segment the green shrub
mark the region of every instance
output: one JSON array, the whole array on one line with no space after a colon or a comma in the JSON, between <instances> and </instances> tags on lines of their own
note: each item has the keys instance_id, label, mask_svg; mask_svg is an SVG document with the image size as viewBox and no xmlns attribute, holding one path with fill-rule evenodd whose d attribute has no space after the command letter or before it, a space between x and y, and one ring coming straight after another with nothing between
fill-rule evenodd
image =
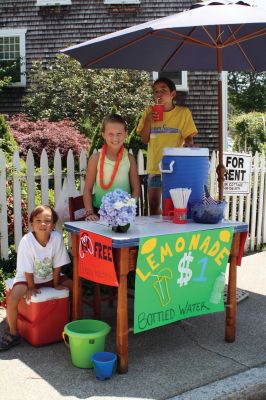
<instances>
[{"instance_id":1,"label":"green shrub","mask_svg":"<svg viewBox=\"0 0 266 400\"><path fill-rule=\"evenodd\" d=\"M140 149L143 150L143 154L146 155L147 151L147 145L142 143L140 136L137 134L136 129L141 115L140 113L136 120L135 125L131 132L130 132L126 141L127 147L130 149L132 149L134 156L137 157L138 152Z\"/></svg>"},{"instance_id":2,"label":"green shrub","mask_svg":"<svg viewBox=\"0 0 266 400\"><path fill-rule=\"evenodd\" d=\"M105 115L110 113L114 106L127 122L129 127L129 132L133 129L136 117L152 100L152 92L149 80L149 74L145 72L115 69L104 69L96 70L82 69L78 62L65 55L58 55L49 61L47 66L40 62L35 62L28 74L30 84L26 95L23 99L23 112L30 116L32 120L36 120L46 118L52 121L56 121L68 118L75 122L81 131L92 138L95 129L102 120Z\"/></svg>"},{"instance_id":3,"label":"green shrub","mask_svg":"<svg viewBox=\"0 0 266 400\"><path fill-rule=\"evenodd\" d=\"M56 121L68 118L74 121L81 121L86 113L88 103L90 99L91 85L87 70L83 70L78 62L64 55L58 55L49 61L47 66L40 61L35 61L28 73L30 83L28 87L27 94L23 99L23 111L35 121L46 118L51 121Z\"/></svg>"},{"instance_id":4,"label":"green shrub","mask_svg":"<svg viewBox=\"0 0 266 400\"><path fill-rule=\"evenodd\" d=\"M257 72L230 72L228 75L228 91L229 101L233 106L236 112L247 113L255 111L260 112L264 112L266 107L266 72L255 73Z\"/></svg>"},{"instance_id":5,"label":"green shrub","mask_svg":"<svg viewBox=\"0 0 266 400\"><path fill-rule=\"evenodd\" d=\"M11 278L15 275L16 265L16 259L17 255L13 247L12 246L9 252L9 256L8 259L0 259L0 302L4 301L5 295L5 285L4 283L6 279Z\"/></svg>"},{"instance_id":6,"label":"green shrub","mask_svg":"<svg viewBox=\"0 0 266 400\"><path fill-rule=\"evenodd\" d=\"M247 114L239 114L241 115L231 117L230 122L230 127L232 135L234 141L233 150L238 151L243 151L250 152L254 155L256 151L262 152L265 146L266 142L266 129L265 122L266 114L256 112L252 112Z\"/></svg>"},{"instance_id":7,"label":"green shrub","mask_svg":"<svg viewBox=\"0 0 266 400\"><path fill-rule=\"evenodd\" d=\"M2 90L13 82L17 82L20 80L20 76L19 72L21 60L22 59L18 58L15 60L5 60L1 59L0 64L0 91Z\"/></svg>"},{"instance_id":8,"label":"green shrub","mask_svg":"<svg viewBox=\"0 0 266 400\"><path fill-rule=\"evenodd\" d=\"M0 116L0 148L4 153L8 161L10 161L12 157L14 151L18 149L18 147L9 127L7 122L5 118L1 113Z\"/></svg>"}]
</instances>

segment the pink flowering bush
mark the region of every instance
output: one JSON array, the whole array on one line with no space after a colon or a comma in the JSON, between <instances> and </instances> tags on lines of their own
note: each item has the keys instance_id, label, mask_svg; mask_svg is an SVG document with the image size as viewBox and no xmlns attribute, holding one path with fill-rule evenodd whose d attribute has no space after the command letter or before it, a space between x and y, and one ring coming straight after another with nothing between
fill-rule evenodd
<instances>
[{"instance_id":1,"label":"pink flowering bush","mask_svg":"<svg viewBox=\"0 0 266 400\"><path fill-rule=\"evenodd\" d=\"M65 119L57 122L51 122L46 119L39 120L35 122L30 120L29 117L24 114L18 114L9 118L8 123L15 139L19 146L19 150L22 157L26 157L28 150L31 149L35 160L39 161L43 149L46 150L49 161L52 163L56 149L58 148L63 160L65 160L69 149L72 149L74 155L79 155L82 149L87 151L90 143L88 139L75 128L74 122L69 119Z\"/></svg>"}]
</instances>

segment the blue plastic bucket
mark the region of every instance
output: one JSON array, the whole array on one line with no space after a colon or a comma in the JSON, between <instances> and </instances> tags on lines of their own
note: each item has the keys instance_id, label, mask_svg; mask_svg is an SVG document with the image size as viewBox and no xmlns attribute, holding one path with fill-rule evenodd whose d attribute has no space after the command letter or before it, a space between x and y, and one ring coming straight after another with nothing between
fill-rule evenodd
<instances>
[{"instance_id":1,"label":"blue plastic bucket","mask_svg":"<svg viewBox=\"0 0 266 400\"><path fill-rule=\"evenodd\" d=\"M191 205L198 201L201 201L203 196L204 186L208 184L209 156L209 150L206 148L164 148L161 166L162 178L162 193L163 215L166 215L164 211L165 206L171 197L170 193L170 189L179 188L191 188L192 191L188 203L188 219L191 215Z\"/></svg>"},{"instance_id":2,"label":"blue plastic bucket","mask_svg":"<svg viewBox=\"0 0 266 400\"><path fill-rule=\"evenodd\" d=\"M109 352L98 352L92 355L92 361L94 368L95 374L97 379L102 380L108 379L112 377L112 375L116 368L117 357L116 354Z\"/></svg>"}]
</instances>

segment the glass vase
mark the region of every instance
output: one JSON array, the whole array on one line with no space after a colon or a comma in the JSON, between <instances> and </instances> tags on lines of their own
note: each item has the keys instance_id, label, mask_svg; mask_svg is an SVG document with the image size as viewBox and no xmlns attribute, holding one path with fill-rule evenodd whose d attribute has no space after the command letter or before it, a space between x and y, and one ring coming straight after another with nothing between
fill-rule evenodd
<instances>
[{"instance_id":1,"label":"glass vase","mask_svg":"<svg viewBox=\"0 0 266 400\"><path fill-rule=\"evenodd\" d=\"M130 226L130 223L127 224L122 226L118 225L120 226L112 226L112 231L119 233L123 233L127 232Z\"/></svg>"}]
</instances>

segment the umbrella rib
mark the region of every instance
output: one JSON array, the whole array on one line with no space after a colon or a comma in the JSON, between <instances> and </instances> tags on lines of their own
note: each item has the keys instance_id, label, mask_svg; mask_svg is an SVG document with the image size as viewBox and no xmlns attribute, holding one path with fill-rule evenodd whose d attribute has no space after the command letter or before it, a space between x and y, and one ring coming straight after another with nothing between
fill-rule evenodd
<instances>
[{"instance_id":1,"label":"umbrella rib","mask_svg":"<svg viewBox=\"0 0 266 400\"><path fill-rule=\"evenodd\" d=\"M209 36L213 43L213 45L211 45L206 42L201 41L197 39L191 38L190 34L191 35L198 27L196 27L191 30L188 35L186 35L181 34L170 29L165 30L169 32L180 38L180 36L183 40L178 47L174 50L170 56L166 61L162 67L161 70L163 71L171 61L174 56L181 50L184 44L184 43L189 42L196 44L203 45L201 46L212 48L217 47L217 45L215 41L209 33L203 26L203 29L207 32L205 33ZM156 34L156 36L159 36L164 37L164 36ZM169 38L170 40L174 40L175 39Z\"/></svg>"},{"instance_id":2,"label":"umbrella rib","mask_svg":"<svg viewBox=\"0 0 266 400\"><path fill-rule=\"evenodd\" d=\"M83 67L87 67L91 66L96 63L116 53L121 51L126 48L131 46L131 45L143 40L146 37L152 35L152 32L148 32L146 33L140 37L129 42L124 45L121 46L116 49L111 51L107 53L102 56L96 58L83 66Z\"/></svg>"},{"instance_id":3,"label":"umbrella rib","mask_svg":"<svg viewBox=\"0 0 266 400\"><path fill-rule=\"evenodd\" d=\"M218 41L221 37L221 32L219 35L216 39L214 39L208 30L205 26L202 26L203 29L207 35L211 40L213 43L215 48L217 48L218 43L217 43ZM211 47L213 47L212 45Z\"/></svg>"},{"instance_id":4,"label":"umbrella rib","mask_svg":"<svg viewBox=\"0 0 266 400\"><path fill-rule=\"evenodd\" d=\"M242 29L243 25L242 23L242 25L238 27L235 31L232 31L232 30L228 24L227 26L229 30L230 30L231 34L223 43L224 45L228 45L226 44L230 43L230 41L232 38L233 36L235 39L235 34L236 34Z\"/></svg>"},{"instance_id":5,"label":"umbrella rib","mask_svg":"<svg viewBox=\"0 0 266 400\"><path fill-rule=\"evenodd\" d=\"M229 37L225 41L218 44L204 25L202 28L210 39L212 44L203 41L190 36L198 27L191 29L188 35L183 34L175 31L171 29L164 29L164 31L169 33L177 38L182 41L178 47L172 53L168 59L163 65L162 70L169 64L171 60L182 48L185 43L190 43L199 45L210 48L222 48L227 47L231 45L237 45L245 57L247 61L253 70L256 70L251 62L245 52L240 45L240 43L266 34L266 28L262 28L256 31L236 39L235 34L241 29L242 25L236 31L232 31L230 27L228 27L231 33ZM176 41L176 38L172 37L168 37L162 33L158 31L150 31L135 39L101 56L96 58L88 63L83 65L83 67L89 67L94 65L94 64L103 60L111 55L115 54L131 46L132 45L142 41L146 38L150 36L154 36L160 37L167 40ZM231 41L233 37L235 40Z\"/></svg>"},{"instance_id":6,"label":"umbrella rib","mask_svg":"<svg viewBox=\"0 0 266 400\"><path fill-rule=\"evenodd\" d=\"M194 38L191 40L190 41L191 37L190 36L177 33L178 32L173 31L170 29L166 29L166 31L167 31L174 34L174 35L182 38L183 40L180 44L171 54L163 65L162 64L161 70L163 71L171 61L174 56L181 50L185 42L190 42L202 45L202 46L213 47L208 45L208 44L198 40L194 40ZM190 35L194 32L196 28L193 28L189 33L189 35ZM163 35L160 35L156 34L156 36L159 36L165 38ZM176 39L168 38L166 39L174 40Z\"/></svg>"},{"instance_id":7,"label":"umbrella rib","mask_svg":"<svg viewBox=\"0 0 266 400\"><path fill-rule=\"evenodd\" d=\"M232 45L258 37L266 34L266 27L259 30L246 35L239 38L235 38L232 42L232 37L238 32L240 28L233 32L228 25L228 27L232 34L223 42L217 43L208 30L204 25L202 28L210 39L212 41L213 45L198 39L189 36L196 29L192 29L188 35L183 34L174 31L170 29L166 29L164 30L179 38L184 39L182 43L189 42L204 46L204 47L215 48L219 47L222 48ZM152 33L158 37L160 37L169 40L175 41L175 38L168 37L161 34L157 32ZM221 33L218 37L221 38Z\"/></svg>"},{"instance_id":8,"label":"umbrella rib","mask_svg":"<svg viewBox=\"0 0 266 400\"><path fill-rule=\"evenodd\" d=\"M266 28L263 28L259 30L246 35L239 38L237 38L233 41L226 43L226 47L230 45L232 45L249 40L262 36L266 35ZM233 32L231 36L235 35L234 34Z\"/></svg>"},{"instance_id":9,"label":"umbrella rib","mask_svg":"<svg viewBox=\"0 0 266 400\"><path fill-rule=\"evenodd\" d=\"M256 69L250 58L248 56L240 44L236 40L236 44L246 60L254 72L255 70L256 72ZM228 27L232 34L231 33L231 37L235 38L234 37L235 33L233 32L232 31L230 27ZM260 36L259 34L258 36ZM255 37L257 37L256 35ZM266 31L265 32L266 34Z\"/></svg>"},{"instance_id":10,"label":"umbrella rib","mask_svg":"<svg viewBox=\"0 0 266 400\"><path fill-rule=\"evenodd\" d=\"M180 38L184 39L182 43L189 42L201 45L205 47L209 47L212 48L214 47L206 42L202 41L198 39L193 38L187 35L182 34L178 32L173 31L170 29L165 29L166 31L171 33ZM194 32L195 28L190 31L189 35ZM169 40L175 40L173 37L173 39L165 37ZM158 35L159 37L158 33L155 32L157 37Z\"/></svg>"},{"instance_id":11,"label":"umbrella rib","mask_svg":"<svg viewBox=\"0 0 266 400\"><path fill-rule=\"evenodd\" d=\"M167 66L171 61L174 56L179 52L184 44L184 40L171 54L163 65L162 64L161 70L163 71L166 66L167 68Z\"/></svg>"}]
</instances>

